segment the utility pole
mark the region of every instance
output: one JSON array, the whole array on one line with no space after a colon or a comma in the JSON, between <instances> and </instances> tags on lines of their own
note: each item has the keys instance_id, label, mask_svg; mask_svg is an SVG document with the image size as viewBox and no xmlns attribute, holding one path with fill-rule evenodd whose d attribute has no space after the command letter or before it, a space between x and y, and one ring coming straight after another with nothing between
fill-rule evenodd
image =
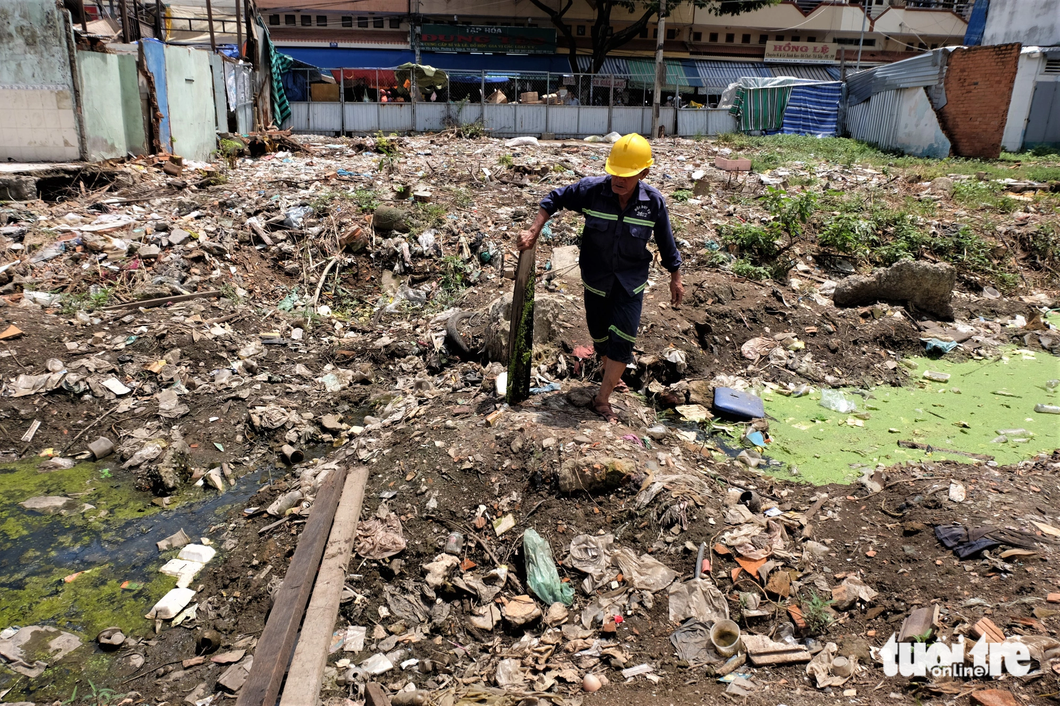
<instances>
[{"instance_id":1,"label":"utility pole","mask_svg":"<svg viewBox=\"0 0 1060 706\"><path fill-rule=\"evenodd\" d=\"M655 59L655 81L653 95L651 139L657 139L659 135L661 89L665 79L665 65L663 59L663 53L665 37L665 17L667 4L665 0L660 0L660 5L658 13L656 54Z\"/></svg>"},{"instance_id":2,"label":"utility pole","mask_svg":"<svg viewBox=\"0 0 1060 706\"><path fill-rule=\"evenodd\" d=\"M859 46L856 64L856 71L860 71L863 43L864 45L864 38L867 20L870 7L870 0L865 0L864 15L859 42Z\"/></svg>"},{"instance_id":3,"label":"utility pole","mask_svg":"<svg viewBox=\"0 0 1060 706\"><path fill-rule=\"evenodd\" d=\"M414 52L414 61L416 65L420 65L421 61L420 44L420 28L419 24L420 14L420 0L413 0L415 9L412 15L410 29L412 33L412 37Z\"/></svg>"}]
</instances>

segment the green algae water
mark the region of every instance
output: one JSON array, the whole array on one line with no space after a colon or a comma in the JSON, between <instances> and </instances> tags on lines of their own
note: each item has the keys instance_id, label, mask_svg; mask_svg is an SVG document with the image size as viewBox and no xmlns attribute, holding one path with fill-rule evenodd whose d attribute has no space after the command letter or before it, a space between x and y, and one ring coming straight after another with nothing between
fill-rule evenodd
<instances>
[{"instance_id":1,"label":"green algae water","mask_svg":"<svg viewBox=\"0 0 1060 706\"><path fill-rule=\"evenodd\" d=\"M765 469L784 478L793 467L797 469L796 477L817 484L848 483L863 475L863 468L929 459L974 462L970 457L938 450L944 449L991 456L1000 465L1015 463L1041 453L1060 448L1060 415L1034 412L1036 404L1060 405L1060 388L1050 388L1046 382L1060 378L1060 359L1047 353L1008 349L1000 359L954 362L944 359L913 358L906 387L879 387L865 391L845 390L847 398L856 402L857 412L841 413L820 406L821 390L797 399L768 390L762 393L770 423L771 442L762 453L784 465ZM932 452L899 446L899 440L935 447ZM944 383L922 377L928 371L950 375Z\"/></svg>"},{"instance_id":2,"label":"green algae water","mask_svg":"<svg viewBox=\"0 0 1060 706\"><path fill-rule=\"evenodd\" d=\"M196 542L202 536L218 537L217 525L222 524L229 509L250 497L259 488L260 472L241 479L224 494L193 486L185 489L173 505L164 509L152 503L153 495L135 489L132 475L106 463L81 463L69 469L40 472L41 457L15 462L0 462L0 629L33 625L52 626L78 635L84 644L33 681L0 668L0 691L13 687L10 697L47 702L68 697L75 686L86 687L85 680L102 680L114 666L114 655L101 653L93 641L99 631L116 625L127 635L149 637L154 625L143 616L177 581L158 572L158 568L179 551L159 552L155 543L183 528ZM23 508L20 503L34 496L60 496L72 499L63 513L45 514Z\"/></svg>"}]
</instances>

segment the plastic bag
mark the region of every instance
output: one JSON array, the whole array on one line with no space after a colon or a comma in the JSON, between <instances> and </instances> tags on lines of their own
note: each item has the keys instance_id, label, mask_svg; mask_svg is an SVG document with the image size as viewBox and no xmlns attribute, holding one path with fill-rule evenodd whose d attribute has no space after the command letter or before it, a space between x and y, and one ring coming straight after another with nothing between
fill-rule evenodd
<instances>
[{"instance_id":1,"label":"plastic bag","mask_svg":"<svg viewBox=\"0 0 1060 706\"><path fill-rule=\"evenodd\" d=\"M857 406L855 401L847 397L843 392L836 390L821 390L821 396L820 405L828 409L841 413L849 413L857 410Z\"/></svg>"},{"instance_id":2,"label":"plastic bag","mask_svg":"<svg viewBox=\"0 0 1060 706\"><path fill-rule=\"evenodd\" d=\"M524 553L527 566L527 578L531 591L547 604L559 602L569 607L573 601L574 589L572 585L561 583L549 543L545 540L533 529L528 529L523 533Z\"/></svg>"},{"instance_id":3,"label":"plastic bag","mask_svg":"<svg viewBox=\"0 0 1060 706\"><path fill-rule=\"evenodd\" d=\"M509 139L505 143L505 147L532 146L536 146L539 144L537 138L532 136L522 136Z\"/></svg>"}]
</instances>

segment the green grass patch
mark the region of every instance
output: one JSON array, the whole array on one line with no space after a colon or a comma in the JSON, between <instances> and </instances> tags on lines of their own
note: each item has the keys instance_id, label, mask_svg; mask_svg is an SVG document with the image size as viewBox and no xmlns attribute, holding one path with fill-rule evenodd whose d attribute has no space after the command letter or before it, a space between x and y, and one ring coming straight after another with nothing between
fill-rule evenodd
<instances>
[{"instance_id":1,"label":"green grass patch","mask_svg":"<svg viewBox=\"0 0 1060 706\"><path fill-rule=\"evenodd\" d=\"M983 172L988 179L1001 179L1008 178L1041 182L1060 180L1060 157L1044 152L1037 154L1030 152L1017 154L1005 153L995 162L960 158L934 159L911 157L888 152L866 143L847 138L820 138L792 135L750 136L739 133L728 133L716 137L716 143L748 154L756 172L789 165L795 162L814 163L826 161L846 166L862 165L880 169L897 168L914 171L923 181L954 174L973 176Z\"/></svg>"}]
</instances>

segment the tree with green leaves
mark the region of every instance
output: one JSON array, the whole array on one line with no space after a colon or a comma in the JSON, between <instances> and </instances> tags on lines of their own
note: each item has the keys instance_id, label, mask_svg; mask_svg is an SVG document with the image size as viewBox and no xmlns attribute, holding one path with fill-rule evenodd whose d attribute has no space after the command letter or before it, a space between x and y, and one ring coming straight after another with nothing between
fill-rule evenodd
<instances>
[{"instance_id":1,"label":"tree with green leaves","mask_svg":"<svg viewBox=\"0 0 1060 706\"><path fill-rule=\"evenodd\" d=\"M658 0L586 0L595 11L595 20L591 29L592 58L591 73L597 73L608 55L637 37L658 14L660 5ZM565 21L565 17L574 5L575 0L562 0L552 3L547 0L531 0L532 4L548 16L568 48L572 70L577 72L577 44L572 26ZM739 14L776 4L781 0L668 0L665 16L669 16L675 8L687 3L718 16ZM624 10L637 17L630 25L616 32L611 23L612 12L617 9Z\"/></svg>"}]
</instances>

